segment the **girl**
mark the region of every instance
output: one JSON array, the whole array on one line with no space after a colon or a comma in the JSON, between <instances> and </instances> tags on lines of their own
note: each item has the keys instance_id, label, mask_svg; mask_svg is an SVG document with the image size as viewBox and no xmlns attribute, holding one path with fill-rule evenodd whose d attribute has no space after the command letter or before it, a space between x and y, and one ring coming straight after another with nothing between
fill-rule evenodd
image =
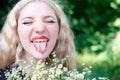
<instances>
[{"instance_id":1,"label":"girl","mask_svg":"<svg viewBox=\"0 0 120 80\"><path fill-rule=\"evenodd\" d=\"M68 68L71 69L75 68L76 64L75 59L75 48L72 35L68 21L63 11L59 5L53 0L20 0L10 12L8 15L5 23L0 34L0 69L2 69L0 72L0 78L3 80L5 80L4 73L5 70L11 69L7 67L14 64L20 66L26 66L21 63L21 61L26 61L27 63L26 65L28 65L30 61L30 58L33 57L36 62L41 59L53 58L51 56L51 54L54 50L58 58L61 59L66 57L67 55L68 57Z\"/></svg>"}]
</instances>

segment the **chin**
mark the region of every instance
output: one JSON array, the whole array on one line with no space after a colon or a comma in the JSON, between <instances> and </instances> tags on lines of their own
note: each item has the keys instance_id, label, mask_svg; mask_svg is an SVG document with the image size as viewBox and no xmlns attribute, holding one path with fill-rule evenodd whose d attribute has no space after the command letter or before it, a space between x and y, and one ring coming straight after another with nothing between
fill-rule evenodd
<instances>
[{"instance_id":1,"label":"chin","mask_svg":"<svg viewBox=\"0 0 120 80\"><path fill-rule=\"evenodd\" d=\"M48 57L43 55L41 57L40 55L35 57L35 58L39 60L40 59L44 59Z\"/></svg>"},{"instance_id":2,"label":"chin","mask_svg":"<svg viewBox=\"0 0 120 80\"><path fill-rule=\"evenodd\" d=\"M39 60L40 59L44 59L50 56L48 55L50 54L46 54L51 52L47 52L47 51L43 53L41 53L37 51L32 54L32 55L34 58Z\"/></svg>"}]
</instances>

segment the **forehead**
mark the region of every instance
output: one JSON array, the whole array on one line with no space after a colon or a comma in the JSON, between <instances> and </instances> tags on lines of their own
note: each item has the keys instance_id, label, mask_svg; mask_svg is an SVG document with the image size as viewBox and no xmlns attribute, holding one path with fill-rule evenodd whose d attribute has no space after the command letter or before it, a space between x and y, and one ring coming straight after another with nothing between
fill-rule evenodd
<instances>
[{"instance_id":1,"label":"forehead","mask_svg":"<svg viewBox=\"0 0 120 80\"><path fill-rule=\"evenodd\" d=\"M38 2L32 2L28 3L25 7L21 8L23 9L21 10L19 15L25 15L23 16L30 15L37 15L35 14L44 15L49 15L47 14L55 16L55 12L54 11L49 4L48 4L44 2L36 1Z\"/></svg>"}]
</instances>

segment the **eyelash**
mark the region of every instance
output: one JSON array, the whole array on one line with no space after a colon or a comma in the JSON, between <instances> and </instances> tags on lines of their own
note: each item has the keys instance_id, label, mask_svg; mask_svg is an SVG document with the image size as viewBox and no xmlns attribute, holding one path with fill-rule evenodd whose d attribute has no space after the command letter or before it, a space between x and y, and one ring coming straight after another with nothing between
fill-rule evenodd
<instances>
[{"instance_id":1,"label":"eyelash","mask_svg":"<svg viewBox=\"0 0 120 80\"><path fill-rule=\"evenodd\" d=\"M55 21L51 20L49 21L44 21L47 23L55 23Z\"/></svg>"},{"instance_id":2,"label":"eyelash","mask_svg":"<svg viewBox=\"0 0 120 80\"><path fill-rule=\"evenodd\" d=\"M23 24L32 24L32 22L23 22Z\"/></svg>"},{"instance_id":3,"label":"eyelash","mask_svg":"<svg viewBox=\"0 0 120 80\"><path fill-rule=\"evenodd\" d=\"M45 21L45 23L55 23L55 21L51 20L47 20L49 21ZM24 25L32 24L32 22L23 22Z\"/></svg>"}]
</instances>

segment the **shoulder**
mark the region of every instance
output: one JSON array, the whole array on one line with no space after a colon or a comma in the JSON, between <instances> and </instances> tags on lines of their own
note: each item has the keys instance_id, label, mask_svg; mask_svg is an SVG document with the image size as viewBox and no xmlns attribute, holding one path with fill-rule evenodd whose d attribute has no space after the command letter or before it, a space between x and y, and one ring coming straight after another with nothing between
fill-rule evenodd
<instances>
[{"instance_id":1,"label":"shoulder","mask_svg":"<svg viewBox=\"0 0 120 80\"><path fill-rule=\"evenodd\" d=\"M4 69L0 69L0 80L7 80L6 74L7 72L11 72L11 71L13 67L11 66L9 66Z\"/></svg>"},{"instance_id":2,"label":"shoulder","mask_svg":"<svg viewBox=\"0 0 120 80\"><path fill-rule=\"evenodd\" d=\"M8 69L7 68L5 69L0 69L0 80L7 80L6 76L5 75L5 74Z\"/></svg>"}]
</instances>

